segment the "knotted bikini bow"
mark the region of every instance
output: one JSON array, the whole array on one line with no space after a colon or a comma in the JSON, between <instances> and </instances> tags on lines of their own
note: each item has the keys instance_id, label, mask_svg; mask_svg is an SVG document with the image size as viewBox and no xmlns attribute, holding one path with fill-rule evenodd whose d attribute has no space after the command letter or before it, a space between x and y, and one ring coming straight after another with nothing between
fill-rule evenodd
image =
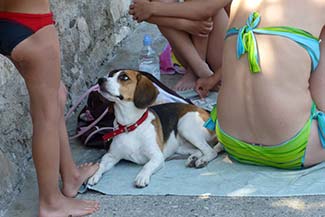
<instances>
[{"instance_id":1,"label":"knotted bikini bow","mask_svg":"<svg viewBox=\"0 0 325 217\"><path fill-rule=\"evenodd\" d=\"M259 58L256 39L254 33L272 35L276 35L288 38L294 41L307 50L312 62L312 72L317 68L320 57L320 40L309 33L303 30L297 28L286 26L279 26L271 27L257 28L261 20L261 18L258 12L251 13L246 22L246 25L239 29L237 28L232 28L228 30L225 38L228 38L229 36L238 35L237 40L237 57L238 59L247 52L250 71L253 73L257 73L261 71L259 63Z\"/></svg>"},{"instance_id":2,"label":"knotted bikini bow","mask_svg":"<svg viewBox=\"0 0 325 217\"><path fill-rule=\"evenodd\" d=\"M254 13L251 13L247 21L246 20L246 25L239 29L235 28L233 28L229 29L226 35L226 38L232 35L238 34L237 41L237 58L239 59L243 54L248 53L248 57L249 65L251 72L255 73L260 72L259 59L256 41L253 31L259 25L260 21L260 15L256 12L252 12Z\"/></svg>"},{"instance_id":3,"label":"knotted bikini bow","mask_svg":"<svg viewBox=\"0 0 325 217\"><path fill-rule=\"evenodd\" d=\"M317 120L318 124L318 131L320 140L323 148L325 149L325 114L323 112L319 111L315 111L313 114L312 118L316 120Z\"/></svg>"}]
</instances>

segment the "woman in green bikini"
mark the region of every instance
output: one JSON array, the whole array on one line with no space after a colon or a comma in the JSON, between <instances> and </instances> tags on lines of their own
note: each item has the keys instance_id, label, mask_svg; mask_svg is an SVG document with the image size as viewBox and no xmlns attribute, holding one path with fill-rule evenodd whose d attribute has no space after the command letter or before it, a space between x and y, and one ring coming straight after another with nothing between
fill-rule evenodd
<instances>
[{"instance_id":1,"label":"woman in green bikini","mask_svg":"<svg viewBox=\"0 0 325 217\"><path fill-rule=\"evenodd\" d=\"M197 86L198 91L204 96L209 89L213 87L222 76L222 85L219 93L217 109L212 115L212 121L208 124L209 128L215 123L218 138L231 157L241 162L246 163L271 166L288 169L297 169L314 165L325 160L325 90L325 46L320 39L325 39L325 18L324 14L325 4L324 0L285 0L258 0L254 1L242 0L232 0L228 26L229 31L225 40L221 72L208 79L199 80ZM176 4L166 11L172 16L173 11L181 10L186 13L186 7L195 7L195 2L186 2L178 9ZM213 0L206 0L211 2L211 7L222 8L231 1ZM158 16L155 4L148 13ZM139 0L135 0L134 7L136 11Z\"/></svg>"}]
</instances>

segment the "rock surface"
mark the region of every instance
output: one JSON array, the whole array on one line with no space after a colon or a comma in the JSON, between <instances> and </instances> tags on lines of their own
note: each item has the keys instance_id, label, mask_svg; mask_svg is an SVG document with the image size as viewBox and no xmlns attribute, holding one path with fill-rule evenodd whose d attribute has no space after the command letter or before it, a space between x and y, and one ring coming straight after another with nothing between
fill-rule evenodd
<instances>
[{"instance_id":1,"label":"rock surface","mask_svg":"<svg viewBox=\"0 0 325 217\"><path fill-rule=\"evenodd\" d=\"M127 13L130 0L108 0L104 1L90 0L53 0L51 9L55 15L56 24L59 34L61 46L62 60L62 78L69 91L69 106L88 87L97 80L97 73L102 66L114 56L116 48L119 46L120 42L132 32L136 24ZM26 167L30 165L31 157L31 137L32 131L31 120L29 115L28 96L24 82L22 78L11 63L1 55L0 58L0 131L1 133L0 142L0 217L8 204L19 190L24 180Z\"/></svg>"}]
</instances>

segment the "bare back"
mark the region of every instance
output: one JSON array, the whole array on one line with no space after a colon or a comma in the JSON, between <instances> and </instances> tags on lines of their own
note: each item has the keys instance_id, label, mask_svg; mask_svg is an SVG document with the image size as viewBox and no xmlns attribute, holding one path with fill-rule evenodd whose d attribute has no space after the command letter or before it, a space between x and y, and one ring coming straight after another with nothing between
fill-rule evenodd
<instances>
[{"instance_id":1,"label":"bare back","mask_svg":"<svg viewBox=\"0 0 325 217\"><path fill-rule=\"evenodd\" d=\"M0 11L16 12L25 13L36 13L34 14L41 13L48 13L49 11L49 1L47 0L0 0Z\"/></svg>"},{"instance_id":2,"label":"bare back","mask_svg":"<svg viewBox=\"0 0 325 217\"><path fill-rule=\"evenodd\" d=\"M246 53L238 60L236 56L236 36L227 38L225 42L223 65L223 84L218 99L218 117L221 128L226 132L234 137L248 142L269 145L278 144L293 137L303 126L309 118L311 106L313 101L309 90L311 71L311 60L305 49L289 39L280 36L260 35L255 34L260 60L261 72L255 75L250 72ZM239 0L234 0L232 4L229 24L228 28L235 27L240 28L245 25L249 14L255 11L260 13L261 21L258 27L289 26L305 30L318 38L325 23L325 2L321 0L261 0L257 1Z\"/></svg>"}]
</instances>

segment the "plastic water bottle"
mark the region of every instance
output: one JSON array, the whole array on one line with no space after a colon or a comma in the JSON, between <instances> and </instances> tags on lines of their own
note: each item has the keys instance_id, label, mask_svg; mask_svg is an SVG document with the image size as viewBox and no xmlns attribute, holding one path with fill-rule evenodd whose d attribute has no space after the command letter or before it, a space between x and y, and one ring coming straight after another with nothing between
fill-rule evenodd
<instances>
[{"instance_id":1,"label":"plastic water bottle","mask_svg":"<svg viewBox=\"0 0 325 217\"><path fill-rule=\"evenodd\" d=\"M149 35L145 35L143 39L143 47L141 50L139 58L139 70L142 71L147 72L151 74L159 80L160 80L160 72L159 57L155 51L152 47L152 37Z\"/></svg>"}]
</instances>

